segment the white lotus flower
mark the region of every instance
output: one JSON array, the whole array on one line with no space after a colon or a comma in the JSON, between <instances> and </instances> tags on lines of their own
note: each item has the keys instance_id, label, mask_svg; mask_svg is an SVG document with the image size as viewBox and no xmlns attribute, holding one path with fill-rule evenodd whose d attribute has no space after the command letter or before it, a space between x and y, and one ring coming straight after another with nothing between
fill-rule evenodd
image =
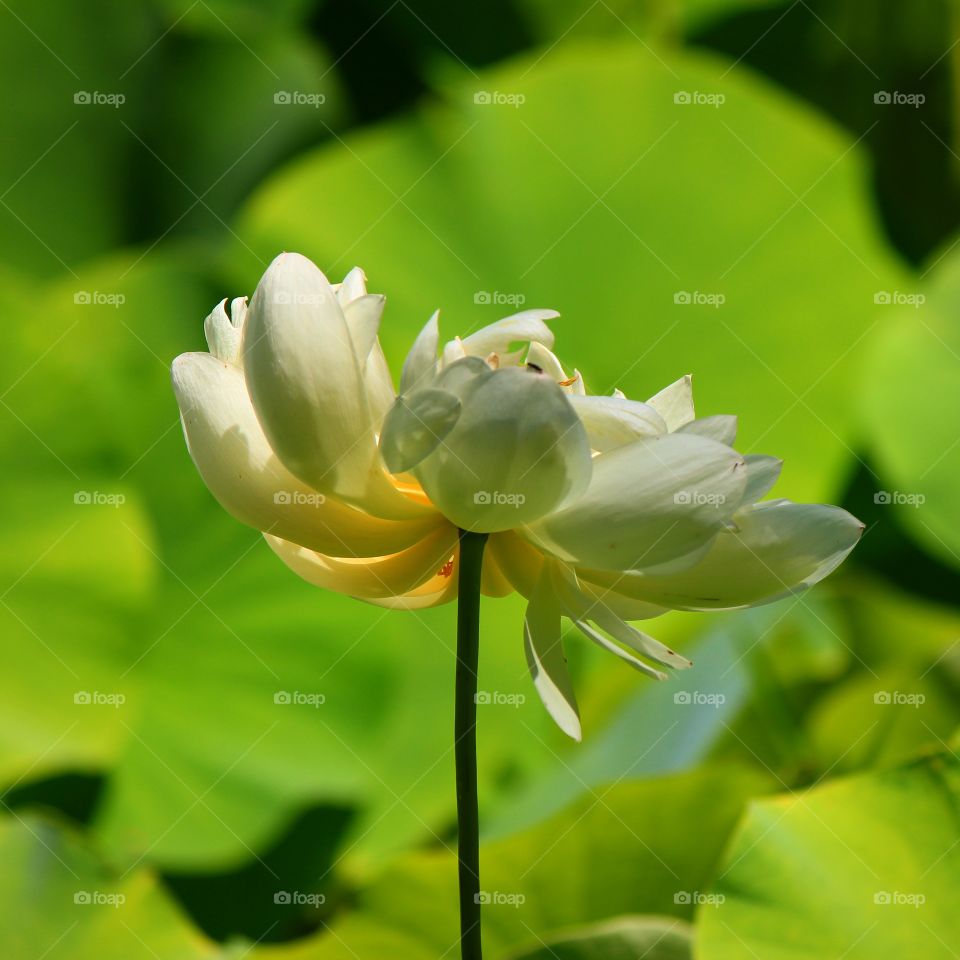
<instances>
[{"instance_id":1,"label":"white lotus flower","mask_svg":"<svg viewBox=\"0 0 960 960\"><path fill-rule=\"evenodd\" d=\"M173 362L173 379L190 454L208 487L231 515L258 530L288 567L313 584L388 607L416 610L456 598L459 528L490 533L483 566L483 592L494 597L517 591L528 599L523 639L534 682L548 710L564 731L579 740L580 725L561 640L561 618L566 617L588 638L651 677L664 678L659 666L686 667L689 662L628 622L648 619L670 610L730 609L774 600L819 582L847 557L864 526L842 508L763 499L779 476L781 461L769 456L742 456L733 447L737 420L729 415L695 419L690 378L683 377L646 402L587 395L580 372L568 376L552 352L551 310L527 310L440 347L437 314L430 319L405 360L398 397L377 336L385 298L367 293L363 271L355 269L333 286L313 263L298 254L283 254L269 266L248 307L243 299L218 305L204 323L210 353L185 353Z\"/></svg>"}]
</instances>

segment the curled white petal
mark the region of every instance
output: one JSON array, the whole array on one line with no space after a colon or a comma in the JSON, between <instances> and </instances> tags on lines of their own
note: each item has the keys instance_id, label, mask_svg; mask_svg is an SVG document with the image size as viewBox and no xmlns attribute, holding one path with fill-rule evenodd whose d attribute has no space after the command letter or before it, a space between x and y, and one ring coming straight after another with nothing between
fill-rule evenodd
<instances>
[{"instance_id":1,"label":"curled white petal","mask_svg":"<svg viewBox=\"0 0 960 960\"><path fill-rule=\"evenodd\" d=\"M172 377L188 449L206 485L226 510L243 523L328 554L338 556L376 556L405 549L445 522L437 515L401 521L383 520L366 514L317 491L295 478L273 452L254 412L240 369L204 352L180 355L173 363Z\"/></svg>"}]
</instances>

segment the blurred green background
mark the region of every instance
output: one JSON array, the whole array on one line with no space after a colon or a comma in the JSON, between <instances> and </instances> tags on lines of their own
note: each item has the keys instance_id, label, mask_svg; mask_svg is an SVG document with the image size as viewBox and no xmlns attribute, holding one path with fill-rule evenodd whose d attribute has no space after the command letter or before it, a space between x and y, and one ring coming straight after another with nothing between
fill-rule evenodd
<instances>
[{"instance_id":1,"label":"blurred green background","mask_svg":"<svg viewBox=\"0 0 960 960\"><path fill-rule=\"evenodd\" d=\"M451 337L525 306L556 307L559 357L582 370L590 391L644 397L693 372L700 414L739 413L741 450L786 458L778 495L843 504L869 525L865 539L839 573L809 594L745 613L670 615L651 627L695 659L695 669L656 686L571 637L568 646L583 711L585 743L575 746L551 726L526 675L517 598L484 603L480 688L503 695L479 712L487 951L494 958L946 958L960 955L960 773L953 747L960 722L960 417L960 8L954 0L497 0L463 6L431 0L155 0L28 3L0 1L0 256L2 260L0 678L0 953L11 960L111 958L453 958L456 954L452 724L453 610L392 614L306 586L215 503L188 459L168 378L173 356L203 347L202 318L222 297L249 294L268 261L284 248L306 253L336 280L357 263L388 300L381 338L394 365L434 307Z\"/></svg>"}]
</instances>

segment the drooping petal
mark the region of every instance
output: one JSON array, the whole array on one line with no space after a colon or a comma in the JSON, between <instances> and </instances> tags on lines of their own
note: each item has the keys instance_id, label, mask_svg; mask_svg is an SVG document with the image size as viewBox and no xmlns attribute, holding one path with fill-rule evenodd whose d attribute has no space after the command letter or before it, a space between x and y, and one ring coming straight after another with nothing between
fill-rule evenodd
<instances>
[{"instance_id":1,"label":"drooping petal","mask_svg":"<svg viewBox=\"0 0 960 960\"><path fill-rule=\"evenodd\" d=\"M665 421L669 430L673 431L695 418L692 391L692 379L690 375L686 375L665 388L649 399L647 403L659 412Z\"/></svg>"},{"instance_id":2,"label":"drooping petal","mask_svg":"<svg viewBox=\"0 0 960 960\"><path fill-rule=\"evenodd\" d=\"M403 550L446 522L437 514L399 522L375 518L321 494L296 479L273 453L252 407L241 369L204 352L180 355L173 363L172 377L188 448L203 480L222 506L241 522L327 554L368 557Z\"/></svg>"},{"instance_id":3,"label":"drooping petal","mask_svg":"<svg viewBox=\"0 0 960 960\"><path fill-rule=\"evenodd\" d=\"M639 672L654 679L662 681L667 679L667 674L653 667L629 653L604 635L589 623L575 618L571 618L575 626L589 639L605 650L627 663Z\"/></svg>"},{"instance_id":4,"label":"drooping petal","mask_svg":"<svg viewBox=\"0 0 960 960\"><path fill-rule=\"evenodd\" d=\"M705 418L695 419L684 424L677 428L677 432L694 434L712 439L731 447L735 443L737 432L737 417L733 415L715 415Z\"/></svg>"},{"instance_id":5,"label":"drooping petal","mask_svg":"<svg viewBox=\"0 0 960 960\"><path fill-rule=\"evenodd\" d=\"M305 580L319 587L362 599L384 598L404 595L419 588L436 576L450 560L456 547L457 531L448 524L403 551L387 556L359 560L329 557L269 534L264 535L268 544L287 566Z\"/></svg>"},{"instance_id":6,"label":"drooping petal","mask_svg":"<svg viewBox=\"0 0 960 960\"><path fill-rule=\"evenodd\" d=\"M631 443L641 437L657 436L666 432L666 425L660 414L652 407L644 403L611 397L595 396L580 396L572 393L570 400L586 429L592 449L603 452Z\"/></svg>"},{"instance_id":7,"label":"drooping petal","mask_svg":"<svg viewBox=\"0 0 960 960\"><path fill-rule=\"evenodd\" d=\"M546 376L520 367L492 370L477 358L469 357L445 369L435 384L460 398L462 410L453 428L414 472L431 501L451 520L464 529L490 532L513 528L543 516L586 487L592 467L586 431L561 389Z\"/></svg>"},{"instance_id":8,"label":"drooping petal","mask_svg":"<svg viewBox=\"0 0 960 960\"><path fill-rule=\"evenodd\" d=\"M576 741L581 740L581 728L578 709L570 678L562 643L560 606L552 585L552 577L545 563L535 590L528 604L524 621L524 646L526 659L536 689L544 705L561 730Z\"/></svg>"},{"instance_id":9,"label":"drooping petal","mask_svg":"<svg viewBox=\"0 0 960 960\"><path fill-rule=\"evenodd\" d=\"M627 623L603 602L599 600L588 608L590 618L602 629L620 643L632 649L643 656L667 666L682 669L692 667L692 662L649 635Z\"/></svg>"},{"instance_id":10,"label":"drooping petal","mask_svg":"<svg viewBox=\"0 0 960 960\"><path fill-rule=\"evenodd\" d=\"M380 467L371 415L350 331L338 302L321 270L298 254L283 254L275 259L262 278L251 303L244 336L243 355L247 386L258 418L273 449L289 471L313 488L342 498L377 515L392 518L415 516L419 508L396 491Z\"/></svg>"},{"instance_id":11,"label":"drooping petal","mask_svg":"<svg viewBox=\"0 0 960 960\"><path fill-rule=\"evenodd\" d=\"M435 311L417 337L406 358L402 369L400 385L400 395L407 395L418 389L430 386L436 374L439 339L439 311Z\"/></svg>"},{"instance_id":12,"label":"drooping petal","mask_svg":"<svg viewBox=\"0 0 960 960\"><path fill-rule=\"evenodd\" d=\"M512 344L522 342L538 342L552 348L555 337L545 321L559 317L559 312L547 309L529 309L497 321L464 338L462 344L467 355L485 357L491 353L506 354Z\"/></svg>"},{"instance_id":13,"label":"drooping petal","mask_svg":"<svg viewBox=\"0 0 960 960\"><path fill-rule=\"evenodd\" d=\"M693 567L667 576L648 576L641 574L614 577L606 571L580 570L581 576L596 583L605 584L630 597L677 609L703 610L732 608L774 600L802 590L820 581L835 569L856 545L863 531L863 524L840 507L814 504L799 504L782 500L759 503L743 509L735 515L735 529L725 530L716 537L705 557Z\"/></svg>"},{"instance_id":14,"label":"drooping petal","mask_svg":"<svg viewBox=\"0 0 960 960\"><path fill-rule=\"evenodd\" d=\"M565 561L603 569L623 570L651 568L691 555L718 533L741 503L746 477L743 458L728 447L695 435L669 434L641 439L597 457L593 463L593 474L589 488L580 499L520 531L536 545Z\"/></svg>"},{"instance_id":15,"label":"drooping petal","mask_svg":"<svg viewBox=\"0 0 960 960\"><path fill-rule=\"evenodd\" d=\"M555 564L554 571L557 592L566 611L578 624L585 623L595 625L620 643L647 658L669 667L683 669L692 666L690 661L647 634L627 623L601 600L585 594L574 573Z\"/></svg>"},{"instance_id":16,"label":"drooping petal","mask_svg":"<svg viewBox=\"0 0 960 960\"><path fill-rule=\"evenodd\" d=\"M551 571L553 586L560 604L562 613L579 629L582 634L600 647L626 662L639 672L658 680L665 680L667 675L639 659L608 638L589 621L583 603L584 599L569 570L552 560L546 560L544 566Z\"/></svg>"},{"instance_id":17,"label":"drooping petal","mask_svg":"<svg viewBox=\"0 0 960 960\"><path fill-rule=\"evenodd\" d=\"M749 455L745 457L747 468L747 481L744 493L744 504L754 503L766 495L775 484L781 473L783 461L775 457L763 455Z\"/></svg>"}]
</instances>

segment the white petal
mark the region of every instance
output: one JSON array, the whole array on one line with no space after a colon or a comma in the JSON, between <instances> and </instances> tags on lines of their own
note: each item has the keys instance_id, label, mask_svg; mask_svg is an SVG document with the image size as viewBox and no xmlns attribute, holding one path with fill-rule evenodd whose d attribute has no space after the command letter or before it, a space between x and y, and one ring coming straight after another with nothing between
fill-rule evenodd
<instances>
[{"instance_id":1,"label":"white petal","mask_svg":"<svg viewBox=\"0 0 960 960\"><path fill-rule=\"evenodd\" d=\"M435 388L426 388L397 398L385 418L380 439L380 449L383 460L390 472L396 474L409 471L423 461L452 430L461 413L461 402L455 395L444 390Z\"/></svg>"},{"instance_id":2,"label":"white petal","mask_svg":"<svg viewBox=\"0 0 960 960\"><path fill-rule=\"evenodd\" d=\"M435 577L451 558L456 548L457 532L451 525L447 524L417 543L396 554L374 558L356 559L333 558L271 535L265 535L268 544L290 569L315 586L363 599L381 598L401 596L417 589Z\"/></svg>"},{"instance_id":3,"label":"white petal","mask_svg":"<svg viewBox=\"0 0 960 960\"><path fill-rule=\"evenodd\" d=\"M373 424L380 423L394 401L395 391L390 371L378 339L378 333L385 302L383 295L362 294L348 302L343 311L361 370L362 379Z\"/></svg>"},{"instance_id":4,"label":"white petal","mask_svg":"<svg viewBox=\"0 0 960 960\"><path fill-rule=\"evenodd\" d=\"M561 730L576 741L581 740L581 728L578 709L570 678L562 643L560 607L554 591L548 565L544 564L537 586L527 606L524 623L524 648L527 661L535 687L544 705Z\"/></svg>"},{"instance_id":5,"label":"white petal","mask_svg":"<svg viewBox=\"0 0 960 960\"><path fill-rule=\"evenodd\" d=\"M732 449L707 439L686 434L667 434L660 437L642 439L594 458L591 484L580 500L520 531L540 547L562 559L591 567L620 570L649 568L681 558L703 546L722 529L741 502L746 479L743 459Z\"/></svg>"},{"instance_id":6,"label":"white petal","mask_svg":"<svg viewBox=\"0 0 960 960\"><path fill-rule=\"evenodd\" d=\"M444 346L441 358L441 366L448 366L452 364L466 356L462 341L458 336L451 341L448 341Z\"/></svg>"},{"instance_id":7,"label":"white petal","mask_svg":"<svg viewBox=\"0 0 960 960\"><path fill-rule=\"evenodd\" d=\"M647 403L656 409L664 419L670 432L695 418L692 391L692 379L690 375L686 375L649 399Z\"/></svg>"},{"instance_id":8,"label":"white petal","mask_svg":"<svg viewBox=\"0 0 960 960\"><path fill-rule=\"evenodd\" d=\"M592 622L619 642L648 658L670 667L681 669L691 667L691 662L655 639L628 624L601 600L590 597L584 593L573 574L562 570L557 570L554 576L560 579L558 590L563 604L578 622Z\"/></svg>"},{"instance_id":9,"label":"white petal","mask_svg":"<svg viewBox=\"0 0 960 960\"><path fill-rule=\"evenodd\" d=\"M377 294L368 294L351 300L342 310L352 341L357 362L362 370L374 344L377 342L379 327L385 304L385 296Z\"/></svg>"},{"instance_id":10,"label":"white petal","mask_svg":"<svg viewBox=\"0 0 960 960\"><path fill-rule=\"evenodd\" d=\"M319 268L298 254L283 254L274 260L256 289L247 318L243 349L246 382L258 417L272 448L290 472L313 488L340 497L380 516L401 518L416 515L416 506L393 489L380 464L370 410L350 331L334 293Z\"/></svg>"},{"instance_id":11,"label":"white petal","mask_svg":"<svg viewBox=\"0 0 960 960\"><path fill-rule=\"evenodd\" d=\"M514 592L514 587L501 568L498 562L489 548L489 543L484 552L481 576L481 593L485 596L500 598L508 596Z\"/></svg>"},{"instance_id":12,"label":"white petal","mask_svg":"<svg viewBox=\"0 0 960 960\"><path fill-rule=\"evenodd\" d=\"M534 341L530 343L525 359L527 364L531 364L539 368L549 377L558 383L568 378L559 360L551 350L539 342Z\"/></svg>"},{"instance_id":13,"label":"white petal","mask_svg":"<svg viewBox=\"0 0 960 960\"><path fill-rule=\"evenodd\" d=\"M336 286L336 294L338 301L342 307L367 294L366 277L361 267L354 267L346 276L341 284Z\"/></svg>"},{"instance_id":14,"label":"white petal","mask_svg":"<svg viewBox=\"0 0 960 960\"><path fill-rule=\"evenodd\" d=\"M592 449L603 452L631 443L642 437L658 436L666 432L666 425L660 414L652 407L643 403L613 397L593 396L581 396L574 394L569 398L586 429Z\"/></svg>"},{"instance_id":15,"label":"white petal","mask_svg":"<svg viewBox=\"0 0 960 960\"><path fill-rule=\"evenodd\" d=\"M744 493L744 504L754 503L766 495L775 484L781 473L783 461L775 457L763 455L747 455L745 458L747 466L747 481Z\"/></svg>"},{"instance_id":16,"label":"white petal","mask_svg":"<svg viewBox=\"0 0 960 960\"><path fill-rule=\"evenodd\" d=\"M667 576L648 576L640 574L618 577L613 589L635 598L679 609L726 609L766 602L800 591L820 581L836 568L855 546L862 534L863 524L840 507L812 504L798 504L782 500L763 502L743 509L735 515L736 530L725 531L717 536L706 556L693 568ZM610 581L610 574L583 569L581 576L601 583Z\"/></svg>"},{"instance_id":17,"label":"white petal","mask_svg":"<svg viewBox=\"0 0 960 960\"><path fill-rule=\"evenodd\" d=\"M585 431L563 391L550 379L529 369L514 367L492 370L480 359L468 356L442 372L435 385L460 398L462 409L455 425L428 456L413 471L433 504L461 528L489 532L508 529L530 522L557 508L566 498L578 495L587 485L591 469L590 452Z\"/></svg>"},{"instance_id":18,"label":"white petal","mask_svg":"<svg viewBox=\"0 0 960 960\"><path fill-rule=\"evenodd\" d=\"M550 347L554 344L554 335L544 321L559 317L559 313L553 310L543 309L529 309L507 317L487 326L463 339L464 350L469 355L485 357L491 353L506 354L512 344L520 342L538 342Z\"/></svg>"},{"instance_id":19,"label":"white petal","mask_svg":"<svg viewBox=\"0 0 960 960\"><path fill-rule=\"evenodd\" d=\"M587 580L581 574L580 569L575 569L580 589L587 599L588 603L597 600L601 601L622 620L630 621L652 619L669 612L668 608L629 597L616 591L615 586L617 578L623 574L613 575L603 572L614 583L614 587L605 587Z\"/></svg>"},{"instance_id":20,"label":"white petal","mask_svg":"<svg viewBox=\"0 0 960 960\"><path fill-rule=\"evenodd\" d=\"M667 647L659 641L627 623L601 601L590 608L590 619L619 642L629 647L638 653L661 664L680 669L692 667L691 661Z\"/></svg>"},{"instance_id":21,"label":"white petal","mask_svg":"<svg viewBox=\"0 0 960 960\"><path fill-rule=\"evenodd\" d=\"M240 350L242 327L235 325L227 314L225 308L226 300L222 300L214 309L204 321L204 332L210 353L218 359L224 362L234 363L238 361Z\"/></svg>"},{"instance_id":22,"label":"white petal","mask_svg":"<svg viewBox=\"0 0 960 960\"><path fill-rule=\"evenodd\" d=\"M492 534L489 538L485 551L485 556L492 556L503 574L518 593L529 599L532 595L536 585L543 560L543 555L514 532L508 530Z\"/></svg>"},{"instance_id":23,"label":"white petal","mask_svg":"<svg viewBox=\"0 0 960 960\"><path fill-rule=\"evenodd\" d=\"M695 419L678 427L677 432L693 434L711 439L731 447L735 443L737 432L737 417L732 415L716 415L704 418Z\"/></svg>"},{"instance_id":24,"label":"white petal","mask_svg":"<svg viewBox=\"0 0 960 960\"><path fill-rule=\"evenodd\" d=\"M439 311L435 311L417 337L405 360L401 374L400 395L410 394L413 390L430 386L436 374L439 339L439 330L438 325Z\"/></svg>"},{"instance_id":25,"label":"white petal","mask_svg":"<svg viewBox=\"0 0 960 960\"><path fill-rule=\"evenodd\" d=\"M377 556L405 549L445 522L437 515L414 520L393 521L374 518L311 489L291 475L271 449L250 402L241 369L203 352L182 355L173 362L172 377L190 453L206 485L225 509L243 523L328 554L340 556Z\"/></svg>"},{"instance_id":26,"label":"white petal","mask_svg":"<svg viewBox=\"0 0 960 960\"><path fill-rule=\"evenodd\" d=\"M374 598L364 598L368 603L388 609L410 611L422 610L442 605L456 599L458 590L456 560L450 574L438 575L414 591L396 597Z\"/></svg>"},{"instance_id":27,"label":"white petal","mask_svg":"<svg viewBox=\"0 0 960 960\"><path fill-rule=\"evenodd\" d=\"M394 401L396 394L391 373L381 346L378 340L373 345L367 359L363 372L363 376L368 404L372 419L375 424L382 423L384 417Z\"/></svg>"}]
</instances>

